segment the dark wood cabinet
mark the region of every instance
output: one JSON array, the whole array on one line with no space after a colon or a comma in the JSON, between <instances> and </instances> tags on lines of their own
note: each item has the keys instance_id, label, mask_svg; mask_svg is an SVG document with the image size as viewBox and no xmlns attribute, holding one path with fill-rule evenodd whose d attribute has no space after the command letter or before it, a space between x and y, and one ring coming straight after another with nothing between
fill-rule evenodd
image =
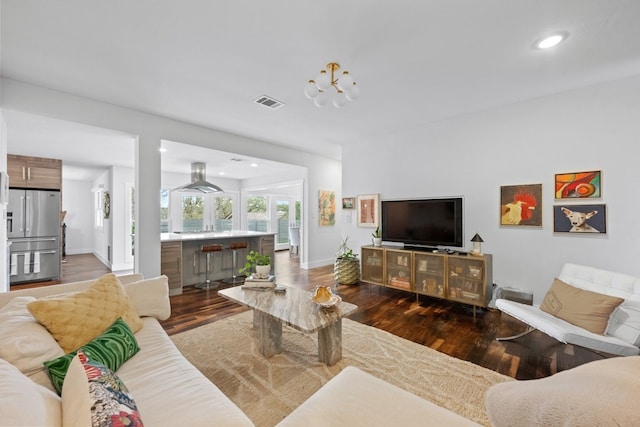
<instances>
[{"instance_id":1,"label":"dark wood cabinet","mask_svg":"<svg viewBox=\"0 0 640 427\"><path fill-rule=\"evenodd\" d=\"M61 190L62 184L62 160L7 154L7 167L10 187Z\"/></svg>"},{"instance_id":2,"label":"dark wood cabinet","mask_svg":"<svg viewBox=\"0 0 640 427\"><path fill-rule=\"evenodd\" d=\"M182 294L182 241L172 241L170 242L163 242L161 245L161 274L168 276L169 290L170 295Z\"/></svg>"}]
</instances>

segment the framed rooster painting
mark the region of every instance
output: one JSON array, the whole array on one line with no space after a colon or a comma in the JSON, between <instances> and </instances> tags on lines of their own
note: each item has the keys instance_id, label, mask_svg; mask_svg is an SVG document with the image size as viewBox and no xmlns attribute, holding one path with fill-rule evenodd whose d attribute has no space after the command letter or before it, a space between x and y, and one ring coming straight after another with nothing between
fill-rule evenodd
<instances>
[{"instance_id":1,"label":"framed rooster painting","mask_svg":"<svg viewBox=\"0 0 640 427\"><path fill-rule=\"evenodd\" d=\"M500 225L509 226L529 226L542 227L542 184L529 184L523 185L500 186Z\"/></svg>"}]
</instances>

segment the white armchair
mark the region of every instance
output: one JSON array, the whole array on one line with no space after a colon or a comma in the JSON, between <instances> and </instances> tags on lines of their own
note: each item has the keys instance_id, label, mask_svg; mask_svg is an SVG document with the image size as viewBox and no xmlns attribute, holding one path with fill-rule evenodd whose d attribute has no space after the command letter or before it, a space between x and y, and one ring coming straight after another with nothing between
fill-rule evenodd
<instances>
[{"instance_id":1,"label":"white armchair","mask_svg":"<svg viewBox=\"0 0 640 427\"><path fill-rule=\"evenodd\" d=\"M640 279L627 275L574 264L565 264L558 278L562 281L574 287L601 294L622 298L625 300L612 312L607 326L603 334L594 333L559 318L543 310L537 305L528 305L503 299L498 299L495 305L500 311L521 321L530 327L524 332L511 337L499 338L497 340L508 340L518 338L536 329L562 342L577 345L596 351L623 356L636 355L640 353Z\"/></svg>"}]
</instances>

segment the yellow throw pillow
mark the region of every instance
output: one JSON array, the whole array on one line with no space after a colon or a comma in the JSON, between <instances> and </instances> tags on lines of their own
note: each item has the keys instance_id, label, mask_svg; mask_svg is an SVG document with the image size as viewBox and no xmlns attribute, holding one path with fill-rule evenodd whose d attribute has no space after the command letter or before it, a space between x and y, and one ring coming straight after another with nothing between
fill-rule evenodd
<instances>
[{"instance_id":1,"label":"yellow throw pillow","mask_svg":"<svg viewBox=\"0 0 640 427\"><path fill-rule=\"evenodd\" d=\"M142 328L142 321L136 312L120 282L114 274L107 274L98 280L85 291L58 298L42 299L30 302L27 307L32 316L46 328L56 340L66 353L76 350L101 334L121 316L134 333Z\"/></svg>"},{"instance_id":2,"label":"yellow throw pillow","mask_svg":"<svg viewBox=\"0 0 640 427\"><path fill-rule=\"evenodd\" d=\"M543 300L540 309L568 322L597 334L604 334L610 315L614 309L624 301L622 298L615 297L577 288L570 285L556 278Z\"/></svg>"}]
</instances>

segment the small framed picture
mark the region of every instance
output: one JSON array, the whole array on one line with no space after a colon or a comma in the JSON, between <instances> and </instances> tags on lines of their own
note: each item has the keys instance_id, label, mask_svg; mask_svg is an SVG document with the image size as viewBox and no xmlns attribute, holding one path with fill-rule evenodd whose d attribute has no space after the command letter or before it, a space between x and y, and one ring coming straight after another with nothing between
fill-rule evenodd
<instances>
[{"instance_id":1,"label":"small framed picture","mask_svg":"<svg viewBox=\"0 0 640 427\"><path fill-rule=\"evenodd\" d=\"M565 205L558 205L554 206L554 232L581 233L606 233L606 204L583 204L577 205L567 204Z\"/></svg>"},{"instance_id":2,"label":"small framed picture","mask_svg":"<svg viewBox=\"0 0 640 427\"><path fill-rule=\"evenodd\" d=\"M342 200L342 208L345 209L354 209L355 205L355 198L353 197L343 197Z\"/></svg>"},{"instance_id":3,"label":"small framed picture","mask_svg":"<svg viewBox=\"0 0 640 427\"><path fill-rule=\"evenodd\" d=\"M586 172L576 172L555 174L555 200L566 199L570 199L601 198L601 171L588 171Z\"/></svg>"}]
</instances>

